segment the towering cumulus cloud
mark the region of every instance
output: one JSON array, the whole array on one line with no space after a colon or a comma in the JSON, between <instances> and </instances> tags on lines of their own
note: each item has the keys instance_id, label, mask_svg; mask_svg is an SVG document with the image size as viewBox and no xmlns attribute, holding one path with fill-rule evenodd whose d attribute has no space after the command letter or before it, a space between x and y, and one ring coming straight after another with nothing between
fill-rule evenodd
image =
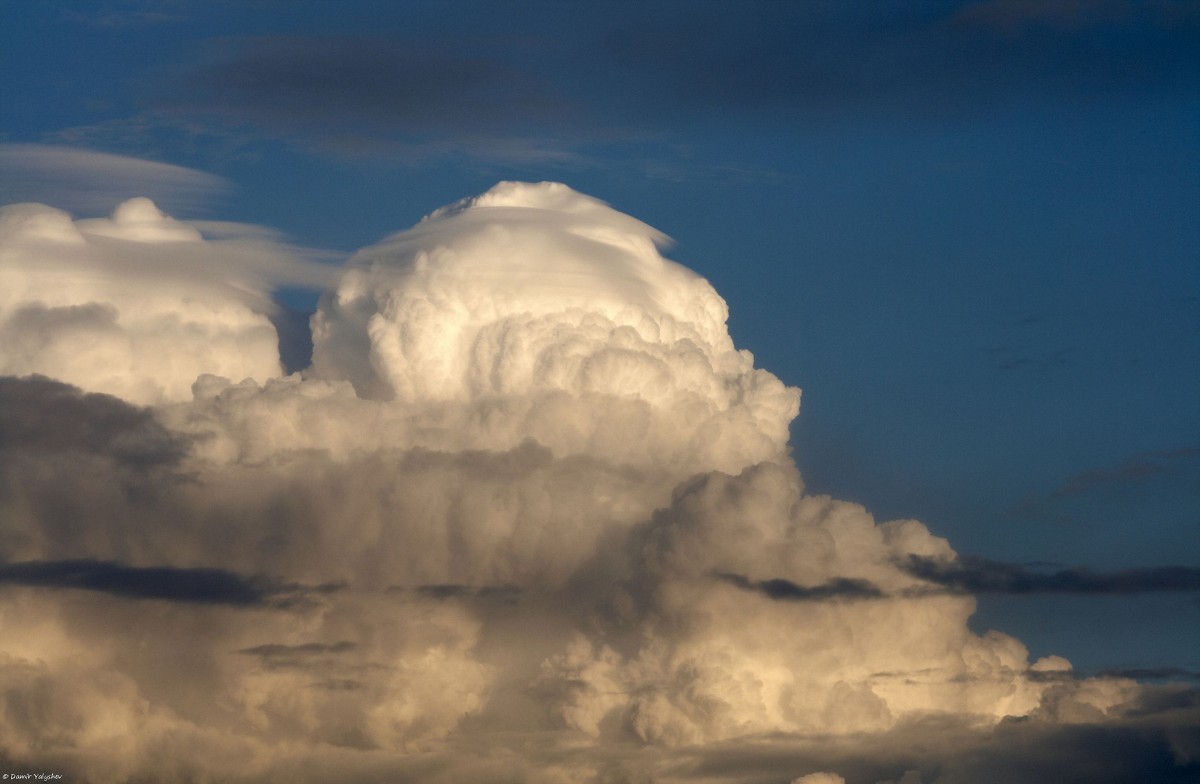
<instances>
[{"instance_id":1,"label":"towering cumulus cloud","mask_svg":"<svg viewBox=\"0 0 1200 784\"><path fill-rule=\"evenodd\" d=\"M270 285L317 275L276 244L210 239L140 199L121 205L111 219L81 222L42 206L7 207L0 222L0 331L0 455L0 759L7 767L68 771L75 781L393 781L920 781L923 761L914 756L933 726L984 757L990 733L1019 717L1044 728L1114 723L1142 697L1138 685L1123 679L1078 679L1058 656L1032 662L1017 639L967 629L974 598L923 576L913 563L955 568L956 553L915 520L877 524L861 506L806 494L786 446L800 397L731 343L725 303L705 280L659 254L665 238L649 227L563 185L503 183L354 255L313 316L313 366L284 378L268 316Z\"/></svg>"}]
</instances>

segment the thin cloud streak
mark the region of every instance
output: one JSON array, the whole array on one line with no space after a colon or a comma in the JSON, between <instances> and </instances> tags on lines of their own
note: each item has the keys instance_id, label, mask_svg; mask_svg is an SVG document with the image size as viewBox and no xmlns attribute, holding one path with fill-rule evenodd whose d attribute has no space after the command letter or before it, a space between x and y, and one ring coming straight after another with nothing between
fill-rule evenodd
<instances>
[{"instance_id":1,"label":"thin cloud streak","mask_svg":"<svg viewBox=\"0 0 1200 784\"><path fill-rule=\"evenodd\" d=\"M1106 488L1147 481L1155 477L1171 474L1181 466L1200 458L1200 447L1187 446L1176 448L1142 452L1131 456L1117 464L1093 468L1072 475L1044 495L1037 495L1024 498L1013 507L1012 514L1021 515L1033 515L1059 502L1098 491Z\"/></svg>"},{"instance_id":2,"label":"thin cloud streak","mask_svg":"<svg viewBox=\"0 0 1200 784\"><path fill-rule=\"evenodd\" d=\"M18 562L0 565L0 585L60 589L75 589L99 592L122 598L243 607L292 606L313 594L328 593L339 588L332 584L313 587L282 583L269 578L244 576L218 568L137 567L117 563L84 559L80 560Z\"/></svg>"},{"instance_id":3,"label":"thin cloud streak","mask_svg":"<svg viewBox=\"0 0 1200 784\"><path fill-rule=\"evenodd\" d=\"M1099 572L1083 568L1074 568L1050 572L1038 571L1023 565L991 560L977 556L964 556L952 561L914 556L899 562L900 567L915 578L926 581L952 593L975 594L1016 594L1057 593L1091 595L1127 595L1144 593L1200 591L1200 568L1181 566L1167 566Z\"/></svg>"},{"instance_id":4,"label":"thin cloud streak","mask_svg":"<svg viewBox=\"0 0 1200 784\"><path fill-rule=\"evenodd\" d=\"M1170 472L1172 461L1194 460L1200 456L1200 447L1190 446L1168 450L1161 450L1139 454L1115 466L1093 469L1081 472L1069 478L1048 495L1048 500L1053 501L1080 495L1097 487L1118 483L1137 481Z\"/></svg>"}]
</instances>

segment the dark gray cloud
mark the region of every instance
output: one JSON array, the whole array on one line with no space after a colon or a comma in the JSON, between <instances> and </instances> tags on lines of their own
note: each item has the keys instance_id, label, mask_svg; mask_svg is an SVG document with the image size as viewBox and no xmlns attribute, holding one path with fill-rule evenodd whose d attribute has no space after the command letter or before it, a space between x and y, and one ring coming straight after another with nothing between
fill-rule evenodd
<instances>
[{"instance_id":1,"label":"dark gray cloud","mask_svg":"<svg viewBox=\"0 0 1200 784\"><path fill-rule=\"evenodd\" d=\"M1101 595L1158 592L1200 591L1200 568L1181 566L1168 566L1101 572L1080 568L1046 571L1036 569L1026 565L995 561L975 556L964 556L952 561L912 556L898 564L909 574L950 592L975 594L988 593L1016 594L1059 593Z\"/></svg>"},{"instance_id":2,"label":"dark gray cloud","mask_svg":"<svg viewBox=\"0 0 1200 784\"><path fill-rule=\"evenodd\" d=\"M664 137L704 116L791 123L833 119L921 119L971 116L1030 101L1047 106L1197 92L1200 66L1192 54L1200 43L1200 16L1181 3L1085 3L1055 4L933 2L884 4L660 2L635 7L575 7L571 14L547 14L539 7L469 5L459 10L471 20L455 38L415 14L378 8L378 30L337 36L273 36L222 41L164 85L149 105L160 119L213 120L327 148L356 151L401 150L412 156L460 152L507 159L568 158L584 144Z\"/></svg>"},{"instance_id":3,"label":"dark gray cloud","mask_svg":"<svg viewBox=\"0 0 1200 784\"><path fill-rule=\"evenodd\" d=\"M1133 668L1110 669L1100 673L1101 677L1131 678L1141 681L1166 681L1183 680L1200 681L1200 671L1189 670L1177 667L1139 667Z\"/></svg>"},{"instance_id":4,"label":"dark gray cloud","mask_svg":"<svg viewBox=\"0 0 1200 784\"><path fill-rule=\"evenodd\" d=\"M1200 35L1200 17L1183 4L1073 3L1075 13L1039 13L1022 3L935 2L915 4L766 3L732 12L728 5L710 4L691 14L663 14L659 20L631 22L607 35L607 50L617 62L626 64L656 87L666 106L773 108L802 117L848 113L914 117L970 114L1019 99L1068 100L1137 93L1194 90L1200 69L1190 55Z\"/></svg>"},{"instance_id":5,"label":"dark gray cloud","mask_svg":"<svg viewBox=\"0 0 1200 784\"><path fill-rule=\"evenodd\" d=\"M1056 500L1080 495L1096 487L1122 482L1138 481L1157 475L1168 473L1172 470L1171 462L1179 460L1191 460L1200 457L1200 447L1191 446L1182 448L1142 453L1114 466L1091 469L1070 477L1049 494L1049 500Z\"/></svg>"},{"instance_id":6,"label":"dark gray cloud","mask_svg":"<svg viewBox=\"0 0 1200 784\"><path fill-rule=\"evenodd\" d=\"M917 596L944 591L959 594L1013 594L1058 593L1093 595L1126 595L1139 593L1200 591L1200 568L1169 566L1101 572L1080 568L1047 570L1044 564L1015 564L991 560L976 556L964 556L952 561L913 556L897 564L908 574L932 584L930 588L909 589L900 595ZM889 595L868 580L837 578L815 586L802 586L785 579L752 580L742 575L727 573L714 573L713 578L747 591L757 592L773 600L794 601L856 600L885 598Z\"/></svg>"},{"instance_id":7,"label":"dark gray cloud","mask_svg":"<svg viewBox=\"0 0 1200 784\"><path fill-rule=\"evenodd\" d=\"M345 676L372 669L372 666L346 661L361 649L359 644L348 639L333 643L314 642L298 644L269 643L238 650L239 654L257 659L260 666L269 671L289 671L308 672L319 678L317 685L321 688L336 690L355 690L361 686L360 680ZM379 669L379 665L374 665L373 669Z\"/></svg>"},{"instance_id":8,"label":"dark gray cloud","mask_svg":"<svg viewBox=\"0 0 1200 784\"><path fill-rule=\"evenodd\" d=\"M793 601L819 601L841 599L868 599L881 598L885 595L877 586L866 580L846 578L837 578L815 586L802 586L785 579L778 578L759 581L751 580L744 576L726 573L716 573L715 578L744 590L758 592L774 600Z\"/></svg>"},{"instance_id":9,"label":"dark gray cloud","mask_svg":"<svg viewBox=\"0 0 1200 784\"><path fill-rule=\"evenodd\" d=\"M337 586L325 585L311 588L294 584L284 584L269 578L242 575L216 568L137 567L111 562L81 559L77 560L17 562L0 565L0 586L7 585L59 589L76 589L94 591L122 598L163 600L173 602L251 607L256 606L289 606L302 602L312 594L333 591Z\"/></svg>"},{"instance_id":10,"label":"dark gray cloud","mask_svg":"<svg viewBox=\"0 0 1200 784\"><path fill-rule=\"evenodd\" d=\"M71 385L35 375L26 378L0 377L0 449L39 454L70 452L107 456L123 466L135 468L176 465L187 451L188 439L170 432L155 420L150 410L134 406L110 395L83 392ZM75 311L78 318L90 318L86 307L54 309Z\"/></svg>"},{"instance_id":11,"label":"dark gray cloud","mask_svg":"<svg viewBox=\"0 0 1200 784\"><path fill-rule=\"evenodd\" d=\"M456 145L557 129L571 116L560 93L544 78L516 64L513 58L462 47L458 42L435 42L421 37L343 36L268 37L221 42L205 61L155 101L160 109L214 117L236 124L247 123L284 136L320 141L325 145L349 151L396 145L437 146L443 137Z\"/></svg>"}]
</instances>

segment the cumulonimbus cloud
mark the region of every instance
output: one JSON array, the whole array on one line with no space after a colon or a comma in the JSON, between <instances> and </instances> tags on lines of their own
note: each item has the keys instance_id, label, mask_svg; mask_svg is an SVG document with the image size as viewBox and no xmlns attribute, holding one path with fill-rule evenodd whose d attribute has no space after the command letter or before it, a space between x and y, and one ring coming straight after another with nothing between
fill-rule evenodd
<instances>
[{"instance_id":1,"label":"cumulonimbus cloud","mask_svg":"<svg viewBox=\"0 0 1200 784\"><path fill-rule=\"evenodd\" d=\"M8 211L0 269L12 285L3 328L23 339L0 342L0 368L45 374L0 381L0 576L0 620L22 633L0 635L0 759L94 781L227 779L233 781L387 780L548 782L703 778L724 764L729 780L899 779L918 767L909 740L929 742L928 726L955 727L973 749L1016 718L1051 734L1071 725L1116 727L1148 692L1127 677L1077 678L1062 657L1031 658L1018 639L967 627L975 603L959 575L913 566L968 563L918 521L878 522L861 506L807 493L786 446L800 394L761 368L728 337L725 303L705 280L660 254L666 239L649 227L563 185L504 183L355 254L313 315L313 366L284 377L260 306L272 276L246 282L239 252L138 201L104 223L77 222L45 206ZM112 348L155 338L187 352L177 363ZM99 385L96 355L121 372ZM892 756L864 765L868 746L893 749ZM29 352L33 334L54 351Z\"/></svg>"}]
</instances>

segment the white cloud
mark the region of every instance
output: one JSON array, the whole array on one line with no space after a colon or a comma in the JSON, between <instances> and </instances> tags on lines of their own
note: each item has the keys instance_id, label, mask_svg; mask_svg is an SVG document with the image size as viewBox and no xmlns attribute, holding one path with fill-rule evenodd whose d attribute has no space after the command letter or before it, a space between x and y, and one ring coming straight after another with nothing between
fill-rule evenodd
<instances>
[{"instance_id":1,"label":"white cloud","mask_svg":"<svg viewBox=\"0 0 1200 784\"><path fill-rule=\"evenodd\" d=\"M0 425L0 560L51 565L0 573L0 622L23 633L0 635L8 711L0 714L0 757L111 781L147 774L165 781L217 776L236 781L396 780L569 782L698 779L724 764L728 780L913 780L910 738L932 743L951 726L968 748L1018 716L1039 729L1115 722L1140 689L1125 679L1078 680L1058 656L1031 663L1019 640L968 629L973 598L935 591L903 567L909 557L953 558L953 549L915 520L878 524L862 506L806 494L785 443L800 397L731 344L724 303L706 281L658 254L665 239L651 228L565 186L504 183L355 255L315 316L314 366L281 379L262 324L267 282L311 272L267 239L204 239L204 225L173 221L142 200L123 205L110 221L77 221L46 207L9 208L1 217L0 269L11 291L0 352L8 372L40 371L94 390L105 369L121 365L125 381L106 389L132 402L159 402L149 415L116 400L72 395L42 379L0 387L13 411ZM186 599L187 581L217 569L238 585L291 586L288 601L213 604L127 598L167 594L103 581L163 579L153 566L173 576L169 595ZM861 763L878 746L891 755L886 769ZM177 366L138 346L176 347ZM86 430L62 426L80 419L106 422ZM108 565L80 579L79 562Z\"/></svg>"},{"instance_id":2,"label":"white cloud","mask_svg":"<svg viewBox=\"0 0 1200 784\"><path fill-rule=\"evenodd\" d=\"M835 773L825 772L816 772L799 777L793 780L791 784L845 784L845 779Z\"/></svg>"},{"instance_id":3,"label":"white cloud","mask_svg":"<svg viewBox=\"0 0 1200 784\"><path fill-rule=\"evenodd\" d=\"M67 213L44 205L24 204L0 208L0 373L14 375L41 374L143 404L190 399L192 383L204 372L264 380L281 375L277 335L269 320L272 287L285 283L319 285L329 274L297 250L263 238L205 240L199 228L163 215L150 200L138 197L118 206L111 219L72 220Z\"/></svg>"}]
</instances>

